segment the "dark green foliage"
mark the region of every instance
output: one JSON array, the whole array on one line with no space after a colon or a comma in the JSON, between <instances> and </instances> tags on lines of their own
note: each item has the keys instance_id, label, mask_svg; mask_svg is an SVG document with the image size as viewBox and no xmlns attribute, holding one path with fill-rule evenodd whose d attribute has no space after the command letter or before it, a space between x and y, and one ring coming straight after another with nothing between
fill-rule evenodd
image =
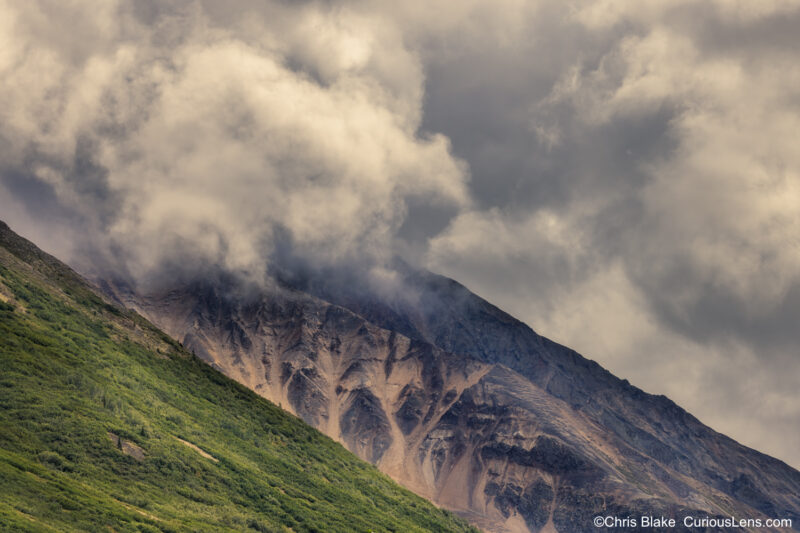
<instances>
[{"instance_id":1,"label":"dark green foliage","mask_svg":"<svg viewBox=\"0 0 800 533\"><path fill-rule=\"evenodd\" d=\"M291 530L312 532L423 531L475 531L459 519L410 493L309 426L207 366L134 313L108 305L62 264L16 240L0 234L0 293L5 301L0 302L0 531L106 531L125 532L232 531L275 532ZM198 446L219 461L205 458L177 438ZM136 458L130 449L142 450L144 459Z\"/></svg>"}]
</instances>

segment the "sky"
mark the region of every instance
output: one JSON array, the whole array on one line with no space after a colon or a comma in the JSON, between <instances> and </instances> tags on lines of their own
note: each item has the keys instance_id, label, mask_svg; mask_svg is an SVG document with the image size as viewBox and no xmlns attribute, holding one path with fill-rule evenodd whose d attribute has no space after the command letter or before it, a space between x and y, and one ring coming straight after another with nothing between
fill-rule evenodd
<instances>
[{"instance_id":1,"label":"sky","mask_svg":"<svg viewBox=\"0 0 800 533\"><path fill-rule=\"evenodd\" d=\"M187 265L210 264L251 275L261 273L280 249L318 263L360 263L383 269L395 255L453 278L551 338L573 348L650 393L665 394L719 432L800 468L800 39L800 0L467 0L447 2L277 1L0 1L0 215L12 228L81 270L123 271L142 282Z\"/></svg>"}]
</instances>

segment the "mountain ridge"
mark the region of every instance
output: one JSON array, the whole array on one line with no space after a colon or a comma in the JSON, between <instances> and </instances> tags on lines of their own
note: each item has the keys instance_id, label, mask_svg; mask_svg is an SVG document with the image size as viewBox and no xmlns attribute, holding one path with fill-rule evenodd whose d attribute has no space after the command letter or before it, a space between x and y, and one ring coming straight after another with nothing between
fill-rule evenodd
<instances>
[{"instance_id":1,"label":"mountain ridge","mask_svg":"<svg viewBox=\"0 0 800 533\"><path fill-rule=\"evenodd\" d=\"M377 303L335 294L319 298L322 290L283 281L259 294L207 280L160 295L117 294L229 375L266 396L275 399L415 491L467 517L488 531L585 531L592 513L615 507L619 511L730 514L767 517L772 513L797 519L800 474L785 463L745 447L707 427L666 397L651 396L569 349L548 340L481 298L469 301L478 324L460 318L459 292L432 304L416 298L402 299L396 308L374 310ZM500 338L501 356L492 361L492 354L457 354L444 348L490 347L509 322L522 337ZM413 339L397 331L411 327L420 333ZM329 321L329 314L348 316L344 322ZM467 292L459 283L440 277L448 285ZM401 309L404 301L417 302L417 309ZM486 316L499 317L497 322L486 328ZM597 502L596 493L618 503ZM246 304L239 302L237 292L247 293ZM356 425L341 414L355 414ZM391 329L393 314L401 326ZM448 321L447 311L458 318ZM462 372L462 382L452 377Z\"/></svg>"},{"instance_id":2,"label":"mountain ridge","mask_svg":"<svg viewBox=\"0 0 800 533\"><path fill-rule=\"evenodd\" d=\"M297 531L475 531L468 524L402 488L321 433L192 356L183 346L135 313L107 302L72 270L0 224L0 464L0 531L115 531L119 532L238 531L276 532Z\"/></svg>"}]
</instances>

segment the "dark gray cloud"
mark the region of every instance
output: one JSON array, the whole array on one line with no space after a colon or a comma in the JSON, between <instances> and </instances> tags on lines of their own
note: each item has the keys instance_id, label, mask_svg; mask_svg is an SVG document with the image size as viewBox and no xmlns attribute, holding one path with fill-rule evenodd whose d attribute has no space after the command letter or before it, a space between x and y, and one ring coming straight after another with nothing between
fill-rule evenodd
<instances>
[{"instance_id":1,"label":"dark gray cloud","mask_svg":"<svg viewBox=\"0 0 800 533\"><path fill-rule=\"evenodd\" d=\"M351 2L206 1L0 4L0 136L2 217L60 255L126 270L141 279L192 261L259 273L271 257L296 254L314 262L369 258L377 271L396 252L456 278L555 339L573 347L651 392L665 393L718 430L797 465L800 434L800 342L795 325L800 308L800 158L795 136L800 129L800 64L794 31L800 18L799 2L777 0L760 2L599 0L590 2L469 0L452 4Z\"/></svg>"}]
</instances>

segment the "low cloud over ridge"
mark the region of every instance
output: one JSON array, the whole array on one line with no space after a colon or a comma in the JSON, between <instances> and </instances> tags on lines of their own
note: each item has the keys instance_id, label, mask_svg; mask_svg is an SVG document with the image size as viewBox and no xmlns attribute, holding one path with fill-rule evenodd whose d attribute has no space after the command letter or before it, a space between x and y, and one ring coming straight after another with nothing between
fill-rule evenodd
<instances>
[{"instance_id":1,"label":"low cloud over ridge","mask_svg":"<svg viewBox=\"0 0 800 533\"><path fill-rule=\"evenodd\" d=\"M44 187L69 219L78 219L96 246L123 251L126 266L136 276L145 276L164 262L191 256L241 270L259 270L273 245L276 231L290 239L295 251L325 260L369 256L378 261L390 255L394 232L402 222L407 198L424 198L429 203L462 206L468 202L465 167L450 154L449 140L438 134L418 134L422 93L422 68L393 28L346 10L312 6L292 10L276 7L274 17L242 11L240 18L218 25L198 3L186 3L160 13L141 14L138 6L123 4L97 11L90 4L61 8L66 19L80 21L79 44L58 42L63 22L34 3L18 10L6 5L3 20L12 21L8 39L14 45L3 60L3 100L9 103L3 121L5 184L12 194L31 197Z\"/></svg>"}]
</instances>

